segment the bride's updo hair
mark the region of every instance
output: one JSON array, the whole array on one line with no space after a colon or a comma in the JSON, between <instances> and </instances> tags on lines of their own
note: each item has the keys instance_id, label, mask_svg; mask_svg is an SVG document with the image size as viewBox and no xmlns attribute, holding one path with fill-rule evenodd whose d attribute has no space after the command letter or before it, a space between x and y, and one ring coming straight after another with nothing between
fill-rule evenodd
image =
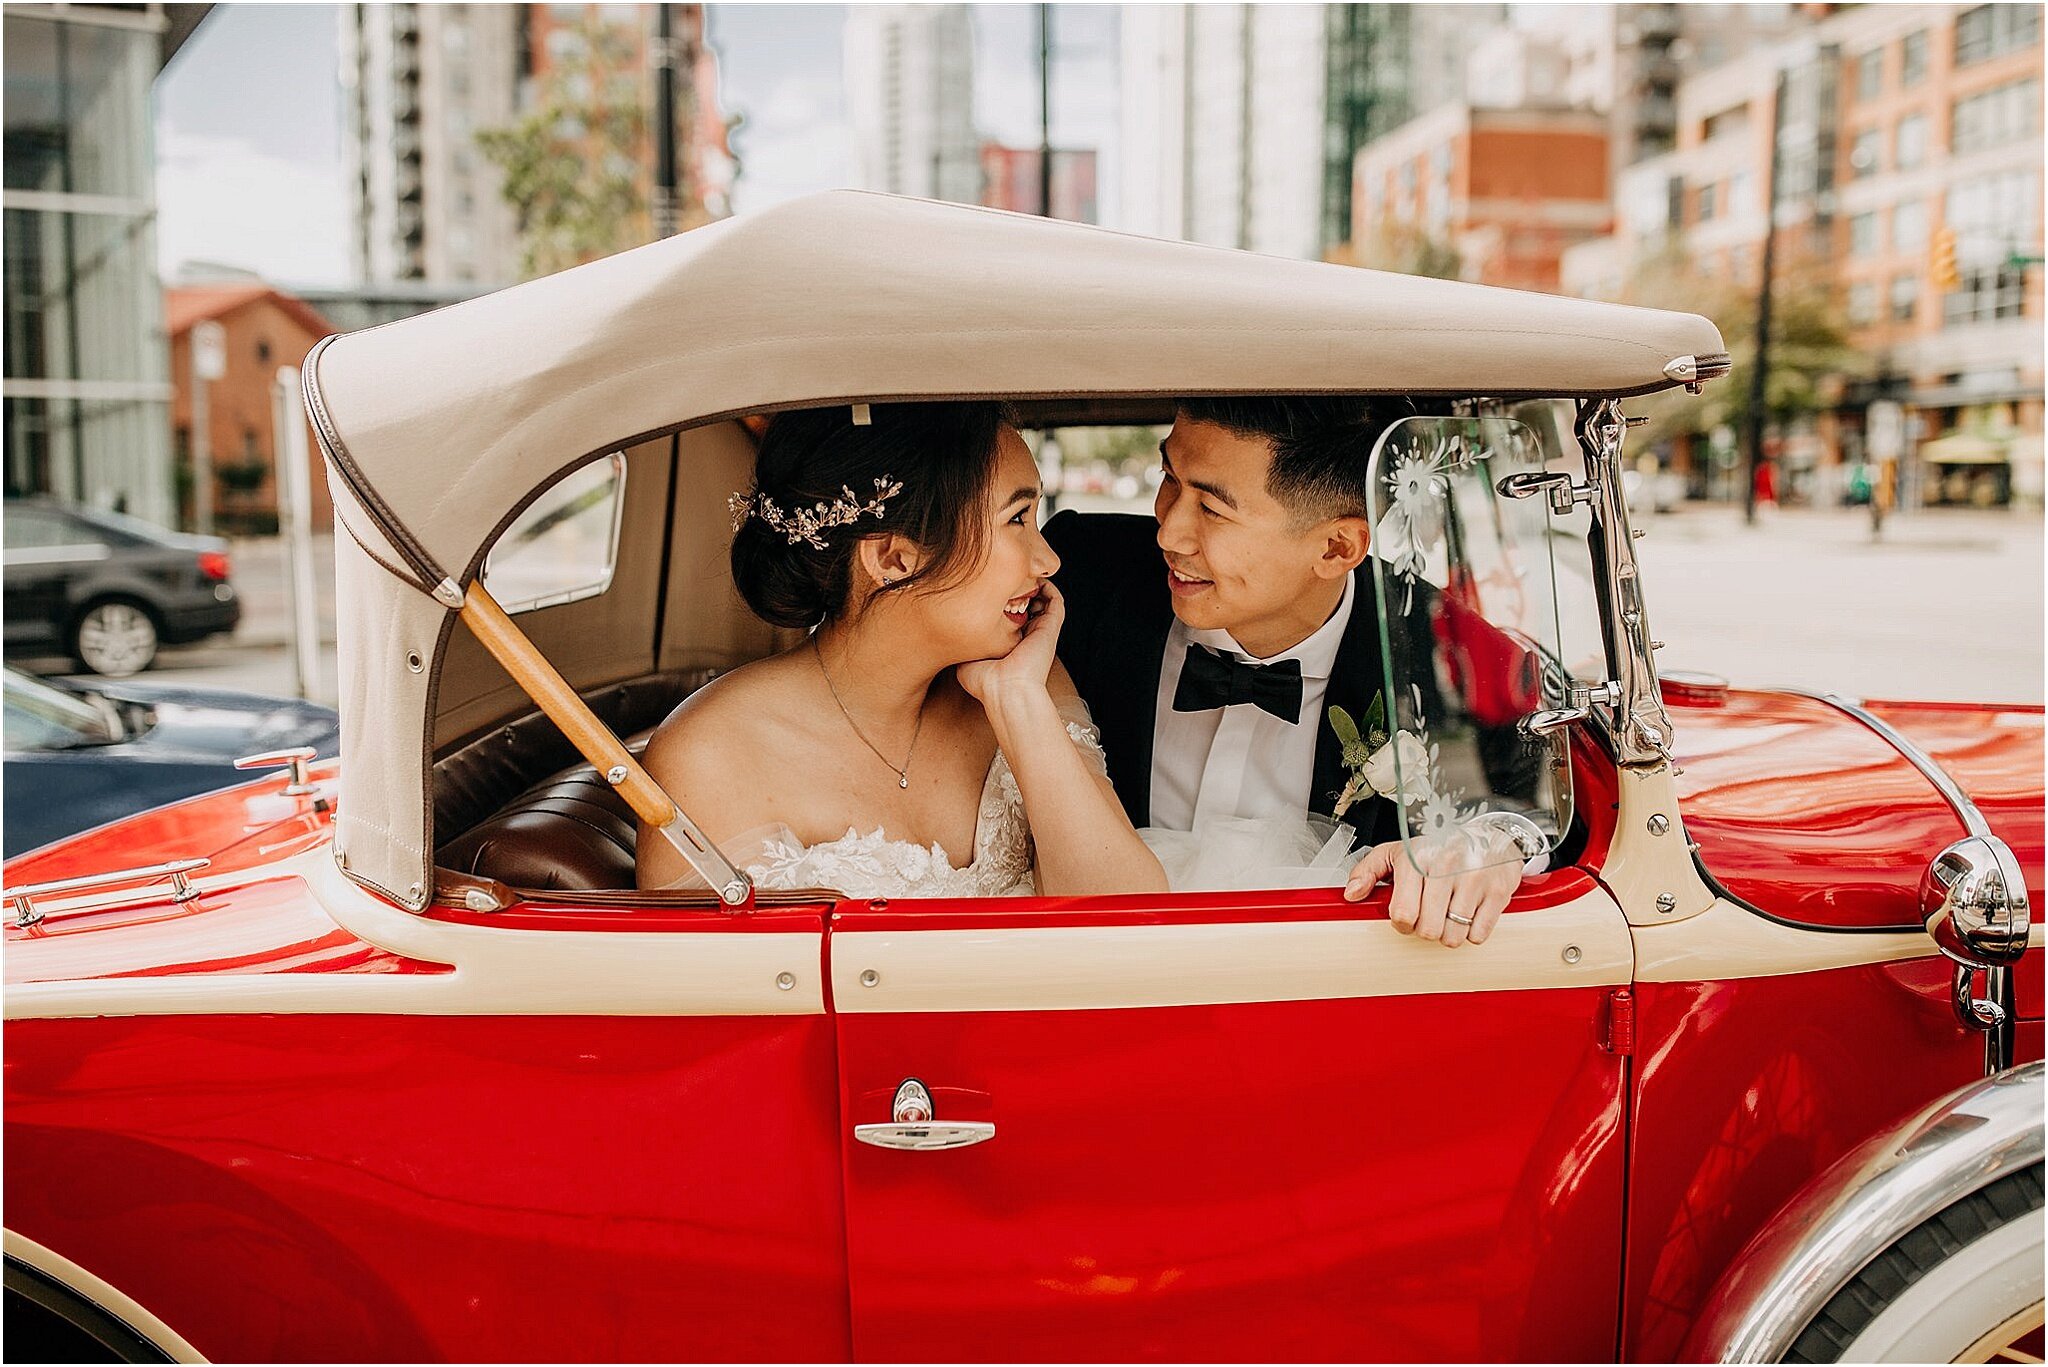
<instances>
[{"instance_id":1,"label":"bride's updo hair","mask_svg":"<svg viewBox=\"0 0 2048 1367\"><path fill-rule=\"evenodd\" d=\"M774 414L759 444L750 511L737 528L731 548L732 579L755 614L777 626L807 629L841 616L849 607L858 543L867 536L900 533L928 552L919 571L877 591L902 593L922 583L943 583L950 573L978 562L984 537L985 502L1007 409L994 401L871 404L868 423L856 425L850 404ZM787 517L820 505L843 505L849 489L863 505L876 496L878 479L902 488L885 499L881 517L864 510L848 524L817 528L822 550L803 537L791 541ZM783 530L771 525L759 512L764 496L785 521Z\"/></svg>"}]
</instances>

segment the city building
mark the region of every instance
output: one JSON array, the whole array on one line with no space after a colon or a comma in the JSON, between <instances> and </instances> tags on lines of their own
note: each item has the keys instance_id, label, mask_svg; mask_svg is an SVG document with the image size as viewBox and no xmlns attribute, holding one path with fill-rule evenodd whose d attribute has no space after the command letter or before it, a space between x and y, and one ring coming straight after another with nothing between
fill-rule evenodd
<instances>
[{"instance_id":1,"label":"city building","mask_svg":"<svg viewBox=\"0 0 2048 1367\"><path fill-rule=\"evenodd\" d=\"M1571 249L1562 268L1567 292L1622 298L1632 274L1660 251L1677 249L1699 277L1755 288L1760 278L1776 87L1783 71L1789 92L1779 134L1776 278L1818 282L1831 292L1849 341L1868 361L1868 373L1841 377L1839 398L1773 436L1788 488L1822 501L1837 497L1871 455L1871 404L1902 404L1909 459L1899 469L1900 496L1908 502L2040 500L2043 366L2040 6L1855 5L1817 16L1796 36L1685 80L1678 91L1679 136L1672 151L1626 169L1617 182L1618 230L1611 239ZM1698 464L1682 442L1679 464Z\"/></svg>"},{"instance_id":2,"label":"city building","mask_svg":"<svg viewBox=\"0 0 2048 1367\"><path fill-rule=\"evenodd\" d=\"M1482 108L1460 101L1416 118L1357 152L1353 239L1361 263L1375 264L1375 246L1397 233L1455 249L1461 278L1492 285L1555 291L1561 286L1560 263L1567 248L1611 233L1607 120L1597 110L1562 108Z\"/></svg>"},{"instance_id":3,"label":"city building","mask_svg":"<svg viewBox=\"0 0 2048 1367\"><path fill-rule=\"evenodd\" d=\"M477 144L479 132L511 129L549 103L588 108L592 161L621 171L635 206L611 251L652 236L653 142L646 116L653 110L654 5L547 4L399 4L342 6L340 13L345 156L354 205L355 277L368 284L418 280L433 285L508 285L527 274L520 210L505 199L503 170ZM716 60L705 42L702 5L668 5L675 56L679 227L726 215L735 168L718 102ZM638 133L622 145L595 145L606 108L638 115Z\"/></svg>"},{"instance_id":4,"label":"city building","mask_svg":"<svg viewBox=\"0 0 2048 1367\"><path fill-rule=\"evenodd\" d=\"M860 186L868 189L971 204L980 201L982 187L981 142L974 124L973 29L968 5L963 4L854 6L848 11L844 31L845 89Z\"/></svg>"},{"instance_id":5,"label":"city building","mask_svg":"<svg viewBox=\"0 0 2048 1367\"><path fill-rule=\"evenodd\" d=\"M173 391L172 417L181 525L192 525L196 444L194 387L206 385L205 411L210 467L214 478L213 521L217 532L268 533L277 530L280 515L273 388L279 368L300 366L314 342L334 331L326 319L300 299L262 282L173 287L165 292L164 311L169 338ZM222 374L210 382L196 376L192 362L193 328L207 322L219 325L222 335ZM306 433L313 525L321 530L332 525L332 504L309 426ZM306 423L302 408L294 403L295 421Z\"/></svg>"},{"instance_id":6,"label":"city building","mask_svg":"<svg viewBox=\"0 0 2048 1367\"><path fill-rule=\"evenodd\" d=\"M1321 258L1340 246L1350 231L1353 156L1358 146L1441 104L1464 99L1465 49L1507 12L1504 5L1337 5L1168 4L1124 6L1121 29L1121 224L1131 231L1298 257Z\"/></svg>"},{"instance_id":7,"label":"city building","mask_svg":"<svg viewBox=\"0 0 2048 1367\"><path fill-rule=\"evenodd\" d=\"M152 81L211 8L204 5L9 4L4 15L4 103L5 371L0 386L5 432L5 491L12 494L44 493L169 524L175 515L169 413L172 396L156 257Z\"/></svg>"},{"instance_id":8,"label":"city building","mask_svg":"<svg viewBox=\"0 0 2048 1367\"><path fill-rule=\"evenodd\" d=\"M988 207L1033 214L1042 213L1041 148L1016 148L985 141L981 149L982 194L979 202ZM1052 153L1050 216L1070 221L1097 223L1097 153L1092 149L1054 149Z\"/></svg>"}]
</instances>

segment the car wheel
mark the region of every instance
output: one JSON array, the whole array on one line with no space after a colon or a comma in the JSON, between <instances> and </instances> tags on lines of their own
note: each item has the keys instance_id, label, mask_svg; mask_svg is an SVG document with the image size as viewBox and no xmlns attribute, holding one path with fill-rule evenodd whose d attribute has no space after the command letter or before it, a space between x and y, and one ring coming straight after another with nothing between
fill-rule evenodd
<instances>
[{"instance_id":1,"label":"car wheel","mask_svg":"<svg viewBox=\"0 0 2048 1367\"><path fill-rule=\"evenodd\" d=\"M107 677L125 677L142 671L151 664L158 650L159 636L155 620L146 608L131 600L114 599L95 603L79 618L72 631L72 654L86 669Z\"/></svg>"},{"instance_id":2,"label":"car wheel","mask_svg":"<svg viewBox=\"0 0 2048 1367\"><path fill-rule=\"evenodd\" d=\"M2039 1163L2011 1174L1954 1203L1906 1233L1870 1263L1823 1307L1785 1356L1789 1362L2040 1362L2043 1316L2043 1168Z\"/></svg>"}]
</instances>

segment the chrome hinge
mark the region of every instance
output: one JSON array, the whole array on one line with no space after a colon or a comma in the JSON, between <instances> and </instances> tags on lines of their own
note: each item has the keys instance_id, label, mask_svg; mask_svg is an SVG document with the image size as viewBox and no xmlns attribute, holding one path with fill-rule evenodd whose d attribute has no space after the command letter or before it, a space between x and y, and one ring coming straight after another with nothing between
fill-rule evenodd
<instances>
[{"instance_id":1,"label":"chrome hinge","mask_svg":"<svg viewBox=\"0 0 2048 1367\"><path fill-rule=\"evenodd\" d=\"M1587 720L1592 714L1592 708L1597 705L1618 706L1624 697L1621 684L1613 679L1592 686L1574 685L1570 691L1568 707L1540 710L1523 717L1517 725L1525 736L1542 736L1576 722Z\"/></svg>"},{"instance_id":2,"label":"chrome hinge","mask_svg":"<svg viewBox=\"0 0 2048 1367\"><path fill-rule=\"evenodd\" d=\"M1602 1047L1606 1052L1619 1056L1632 1056L1635 1051L1635 1014L1632 990L1618 987L1609 993L1606 1003L1605 1036Z\"/></svg>"},{"instance_id":3,"label":"chrome hinge","mask_svg":"<svg viewBox=\"0 0 2048 1367\"><path fill-rule=\"evenodd\" d=\"M1598 487L1591 483L1575 483L1569 473L1556 471L1544 472L1525 471L1503 477L1495 487L1503 497L1518 499L1530 497L1546 490L1553 511L1561 515L1570 513L1577 504L1592 502L1598 495Z\"/></svg>"}]
</instances>

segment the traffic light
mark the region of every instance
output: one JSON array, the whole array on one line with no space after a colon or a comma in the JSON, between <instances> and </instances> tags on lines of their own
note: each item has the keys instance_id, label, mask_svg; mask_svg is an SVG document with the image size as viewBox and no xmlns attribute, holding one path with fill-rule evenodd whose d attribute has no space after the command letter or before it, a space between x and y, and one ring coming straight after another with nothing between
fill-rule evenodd
<instances>
[{"instance_id":1,"label":"traffic light","mask_svg":"<svg viewBox=\"0 0 2048 1367\"><path fill-rule=\"evenodd\" d=\"M1929 279L1939 292L1946 294L1959 288L1961 284L1956 255L1956 236L1953 229L1945 226L1933 232L1930 243Z\"/></svg>"}]
</instances>

